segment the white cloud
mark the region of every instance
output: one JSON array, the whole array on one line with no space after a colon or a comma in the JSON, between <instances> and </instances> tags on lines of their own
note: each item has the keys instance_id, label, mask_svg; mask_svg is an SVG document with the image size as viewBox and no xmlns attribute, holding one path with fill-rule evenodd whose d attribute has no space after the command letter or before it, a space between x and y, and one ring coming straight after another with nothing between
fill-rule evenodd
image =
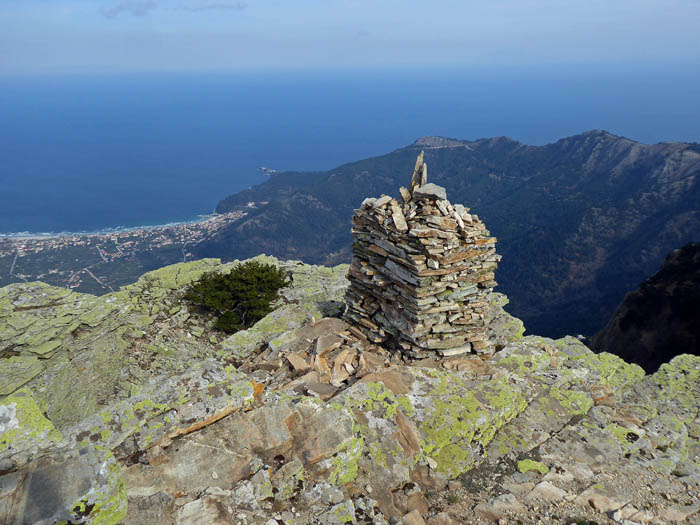
<instances>
[{"instance_id":1,"label":"white cloud","mask_svg":"<svg viewBox=\"0 0 700 525\"><path fill-rule=\"evenodd\" d=\"M158 3L154 0L129 0L120 2L109 7L103 7L101 11L103 15L109 18L115 18L124 12L136 16L144 16L157 7Z\"/></svg>"}]
</instances>

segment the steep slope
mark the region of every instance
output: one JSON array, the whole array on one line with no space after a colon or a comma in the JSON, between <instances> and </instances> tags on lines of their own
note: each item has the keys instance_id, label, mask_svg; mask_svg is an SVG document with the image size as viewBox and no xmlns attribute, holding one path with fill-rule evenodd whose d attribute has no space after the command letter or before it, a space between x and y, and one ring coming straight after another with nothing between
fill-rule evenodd
<instances>
[{"instance_id":1,"label":"steep slope","mask_svg":"<svg viewBox=\"0 0 700 525\"><path fill-rule=\"evenodd\" d=\"M503 259L497 278L501 290L510 296L513 310L532 331L556 337L568 333L593 334L602 327L625 294L657 268L666 253L680 245L700 239L700 147L696 144L667 143L647 145L596 130L540 147L527 146L503 137L471 141L424 137L412 145L389 154L344 165L327 172L277 174L266 183L222 200L217 211L237 209L250 201L269 202L195 250L200 256L245 257L265 251L281 257L293 257L316 263L349 262L350 214L367 195L393 194L397 186L407 184L402 175L410 171L417 152L424 148L430 180L446 188L453 201L471 207L498 238Z\"/></svg>"},{"instance_id":2,"label":"steep slope","mask_svg":"<svg viewBox=\"0 0 700 525\"><path fill-rule=\"evenodd\" d=\"M638 364L650 373L656 371L661 364L682 353L700 355L700 244L691 243L669 254L660 270L640 285L639 289L627 294L610 321L594 340L593 347L596 352L607 352L618 355L629 362Z\"/></svg>"}]
</instances>

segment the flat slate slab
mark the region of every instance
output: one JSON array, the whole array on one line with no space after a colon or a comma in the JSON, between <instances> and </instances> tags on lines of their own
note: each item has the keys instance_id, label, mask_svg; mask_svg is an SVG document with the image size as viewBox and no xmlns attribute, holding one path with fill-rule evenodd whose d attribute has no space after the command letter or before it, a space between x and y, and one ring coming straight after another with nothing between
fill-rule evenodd
<instances>
[{"instance_id":1,"label":"flat slate slab","mask_svg":"<svg viewBox=\"0 0 700 525\"><path fill-rule=\"evenodd\" d=\"M37 357L23 356L14 356L4 360L0 369L0 396L8 395L15 391L41 373L42 367Z\"/></svg>"},{"instance_id":2,"label":"flat slate slab","mask_svg":"<svg viewBox=\"0 0 700 525\"><path fill-rule=\"evenodd\" d=\"M415 189L413 194L415 198L428 198L438 200L446 200L446 192L445 188L440 186L433 183L430 183L420 186Z\"/></svg>"}]
</instances>

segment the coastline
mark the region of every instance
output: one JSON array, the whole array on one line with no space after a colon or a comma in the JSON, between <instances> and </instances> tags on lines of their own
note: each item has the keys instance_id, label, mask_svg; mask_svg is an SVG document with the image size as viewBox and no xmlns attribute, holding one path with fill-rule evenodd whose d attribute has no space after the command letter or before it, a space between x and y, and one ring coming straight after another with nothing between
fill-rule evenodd
<instances>
[{"instance_id":1,"label":"coastline","mask_svg":"<svg viewBox=\"0 0 700 525\"><path fill-rule=\"evenodd\" d=\"M125 228L114 228L93 232L85 232L34 234L22 232L12 235L0 235L0 286L17 282L42 281L56 286L97 294L113 291L137 278L147 269L196 259L196 245L211 238L224 228L248 215L248 211L238 210L233 212L201 216L197 219L164 224Z\"/></svg>"},{"instance_id":2,"label":"coastline","mask_svg":"<svg viewBox=\"0 0 700 525\"><path fill-rule=\"evenodd\" d=\"M68 237L84 237L103 236L122 233L130 233L147 230L156 230L167 229L180 226L195 225L206 223L226 215L227 214L211 213L212 214L198 215L197 219L170 222L166 223L150 225L145 225L126 227L120 226L105 228L99 230L89 231L61 232L12 232L4 233L0 232L0 239L25 240L47 240L55 238Z\"/></svg>"},{"instance_id":3,"label":"coastline","mask_svg":"<svg viewBox=\"0 0 700 525\"><path fill-rule=\"evenodd\" d=\"M136 252L156 250L173 245L182 245L185 259L184 246L198 243L210 237L225 226L246 216L246 211L236 211L227 213L202 216L199 219L138 227L115 228L92 232L71 232L36 234L22 232L0 235L0 257L15 255L20 258L31 254L36 255L41 253L69 248L94 248L104 262L131 256ZM10 273L15 269L13 264Z\"/></svg>"}]
</instances>

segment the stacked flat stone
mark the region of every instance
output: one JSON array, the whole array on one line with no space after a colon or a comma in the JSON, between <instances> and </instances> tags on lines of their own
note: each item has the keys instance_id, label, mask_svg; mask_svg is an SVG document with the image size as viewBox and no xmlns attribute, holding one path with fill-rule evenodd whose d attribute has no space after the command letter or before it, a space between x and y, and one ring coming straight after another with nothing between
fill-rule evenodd
<instances>
[{"instance_id":1,"label":"stacked flat stone","mask_svg":"<svg viewBox=\"0 0 700 525\"><path fill-rule=\"evenodd\" d=\"M446 356L471 352L486 353L494 350L487 336L487 319L490 295L495 286L494 275L500 257L495 250L496 241L476 215L460 204L453 205L447 200L445 189L427 181L427 167L420 152L409 188L400 188L401 202L389 196L365 199L353 217L353 259L348 274L350 284L346 294L346 319L360 328L371 342L392 344L412 358L423 358L438 354Z\"/></svg>"}]
</instances>

